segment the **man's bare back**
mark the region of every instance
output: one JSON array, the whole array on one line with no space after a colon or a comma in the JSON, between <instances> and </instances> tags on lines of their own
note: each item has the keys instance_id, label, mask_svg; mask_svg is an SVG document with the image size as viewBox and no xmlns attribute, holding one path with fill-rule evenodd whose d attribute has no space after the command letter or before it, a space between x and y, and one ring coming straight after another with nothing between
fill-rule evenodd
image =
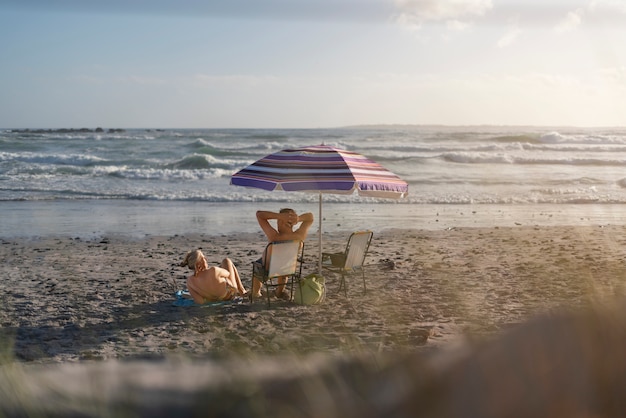
<instances>
[{"instance_id":1,"label":"man's bare back","mask_svg":"<svg viewBox=\"0 0 626 418\"><path fill-rule=\"evenodd\" d=\"M312 213L306 213L299 215L292 209L282 209L278 212L266 211L257 211L256 215L258 223L265 234L269 242L288 240L297 240L304 241L313 222L314 218ZM278 285L276 289L276 294L279 298L287 296L284 290L286 279L281 277L278 281ZM260 297L261 282L253 278L253 297ZM275 220L277 224L276 229L270 224L269 220ZM301 224L295 230L294 227L299 223Z\"/></svg>"}]
</instances>

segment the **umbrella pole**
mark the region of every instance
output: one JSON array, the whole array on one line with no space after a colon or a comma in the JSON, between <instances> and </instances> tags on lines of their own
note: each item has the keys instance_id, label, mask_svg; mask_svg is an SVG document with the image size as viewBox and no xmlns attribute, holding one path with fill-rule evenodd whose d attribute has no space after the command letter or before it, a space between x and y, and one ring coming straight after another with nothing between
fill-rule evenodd
<instances>
[{"instance_id":1,"label":"umbrella pole","mask_svg":"<svg viewBox=\"0 0 626 418\"><path fill-rule=\"evenodd\" d=\"M322 275L322 193L320 190L319 195L319 206L318 225L319 223L318 232L318 274Z\"/></svg>"}]
</instances>

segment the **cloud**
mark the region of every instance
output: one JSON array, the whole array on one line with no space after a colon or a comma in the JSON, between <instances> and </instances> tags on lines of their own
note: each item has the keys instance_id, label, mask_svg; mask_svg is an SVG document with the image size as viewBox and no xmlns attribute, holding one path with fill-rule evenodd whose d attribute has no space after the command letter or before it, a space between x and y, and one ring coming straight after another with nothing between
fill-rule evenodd
<instances>
[{"instance_id":1,"label":"cloud","mask_svg":"<svg viewBox=\"0 0 626 418\"><path fill-rule=\"evenodd\" d=\"M577 9L578 10L568 12L565 18L560 21L555 28L556 33L564 33L573 30L580 25L582 21L585 14L585 10L581 8Z\"/></svg>"},{"instance_id":2,"label":"cloud","mask_svg":"<svg viewBox=\"0 0 626 418\"><path fill-rule=\"evenodd\" d=\"M597 71L598 78L605 84L610 85L612 89L619 90L626 90L626 67L610 67L606 68L602 68Z\"/></svg>"},{"instance_id":3,"label":"cloud","mask_svg":"<svg viewBox=\"0 0 626 418\"><path fill-rule=\"evenodd\" d=\"M590 0L586 6L568 12L559 22L554 28L555 32L562 34L574 30L584 23L588 22L598 24L603 24L614 23L623 24L624 16L626 16L626 1L622 0Z\"/></svg>"},{"instance_id":4,"label":"cloud","mask_svg":"<svg viewBox=\"0 0 626 418\"><path fill-rule=\"evenodd\" d=\"M416 28L420 28L423 24L433 22L448 22L448 26L457 29L462 25L465 27L468 19L482 16L493 8L492 0L395 0L396 14L396 21L402 24Z\"/></svg>"},{"instance_id":5,"label":"cloud","mask_svg":"<svg viewBox=\"0 0 626 418\"><path fill-rule=\"evenodd\" d=\"M469 23L457 20L450 20L446 22L446 26L449 30L454 31L462 31L470 27Z\"/></svg>"},{"instance_id":6,"label":"cloud","mask_svg":"<svg viewBox=\"0 0 626 418\"><path fill-rule=\"evenodd\" d=\"M593 11L600 9L605 9L620 13L626 14L626 2L623 0L591 0L587 6L588 10Z\"/></svg>"},{"instance_id":7,"label":"cloud","mask_svg":"<svg viewBox=\"0 0 626 418\"><path fill-rule=\"evenodd\" d=\"M516 24L506 32L504 36L503 36L498 40L497 45L500 49L501 48L507 47L514 43L514 42L522 32L522 31Z\"/></svg>"},{"instance_id":8,"label":"cloud","mask_svg":"<svg viewBox=\"0 0 626 418\"><path fill-rule=\"evenodd\" d=\"M417 19L424 21L444 21L462 18L469 16L481 16L492 8L491 0L449 0L445 1L439 0L396 0L396 7L404 14L411 15Z\"/></svg>"}]
</instances>

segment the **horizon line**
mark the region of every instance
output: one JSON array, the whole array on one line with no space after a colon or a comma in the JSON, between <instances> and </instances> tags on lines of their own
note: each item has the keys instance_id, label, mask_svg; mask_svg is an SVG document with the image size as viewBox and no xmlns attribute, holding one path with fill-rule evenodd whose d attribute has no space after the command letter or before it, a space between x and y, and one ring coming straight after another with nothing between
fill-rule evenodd
<instances>
[{"instance_id":1,"label":"horizon line","mask_svg":"<svg viewBox=\"0 0 626 418\"><path fill-rule=\"evenodd\" d=\"M363 129L390 128L474 128L478 127L489 128L546 128L602 129L625 129L626 125L580 125L558 124L540 124L536 125L530 124L491 124L487 123L467 124L415 123L376 123L372 124L360 124L336 126L318 127L302 127L298 128L294 127L125 127L105 128L101 126L97 126L93 128L84 127L76 128L61 127L35 128L0 128L3 131L48 131L52 132L57 131L89 131L93 132L97 130L105 132L119 130L139 130L154 131L177 130L289 130L312 130L335 129L355 129L359 128Z\"/></svg>"}]
</instances>

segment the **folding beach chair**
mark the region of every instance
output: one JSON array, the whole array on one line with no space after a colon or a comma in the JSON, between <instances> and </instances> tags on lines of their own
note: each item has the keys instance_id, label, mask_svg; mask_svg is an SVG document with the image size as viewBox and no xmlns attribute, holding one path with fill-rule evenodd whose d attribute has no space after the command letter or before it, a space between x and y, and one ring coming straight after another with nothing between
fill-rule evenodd
<instances>
[{"instance_id":1,"label":"folding beach chair","mask_svg":"<svg viewBox=\"0 0 626 418\"><path fill-rule=\"evenodd\" d=\"M363 281L364 293L366 293L365 270L365 260L373 235L372 231L367 230L365 231L358 231L351 234L348 240L345 251L341 253L322 253L322 267L329 271L341 274L341 280L339 290L343 287L345 296L347 296L347 288L344 276L361 273Z\"/></svg>"},{"instance_id":2,"label":"folding beach chair","mask_svg":"<svg viewBox=\"0 0 626 418\"><path fill-rule=\"evenodd\" d=\"M304 246L303 242L299 240L289 240L269 243L265 249L263 259L253 262L253 270L252 277L258 279L265 286L268 299L268 308L270 305L270 295L269 288L278 286L274 279L286 276L290 285L290 296L293 297L293 287L294 281L299 280L301 275ZM253 294L250 298L252 302Z\"/></svg>"}]
</instances>

